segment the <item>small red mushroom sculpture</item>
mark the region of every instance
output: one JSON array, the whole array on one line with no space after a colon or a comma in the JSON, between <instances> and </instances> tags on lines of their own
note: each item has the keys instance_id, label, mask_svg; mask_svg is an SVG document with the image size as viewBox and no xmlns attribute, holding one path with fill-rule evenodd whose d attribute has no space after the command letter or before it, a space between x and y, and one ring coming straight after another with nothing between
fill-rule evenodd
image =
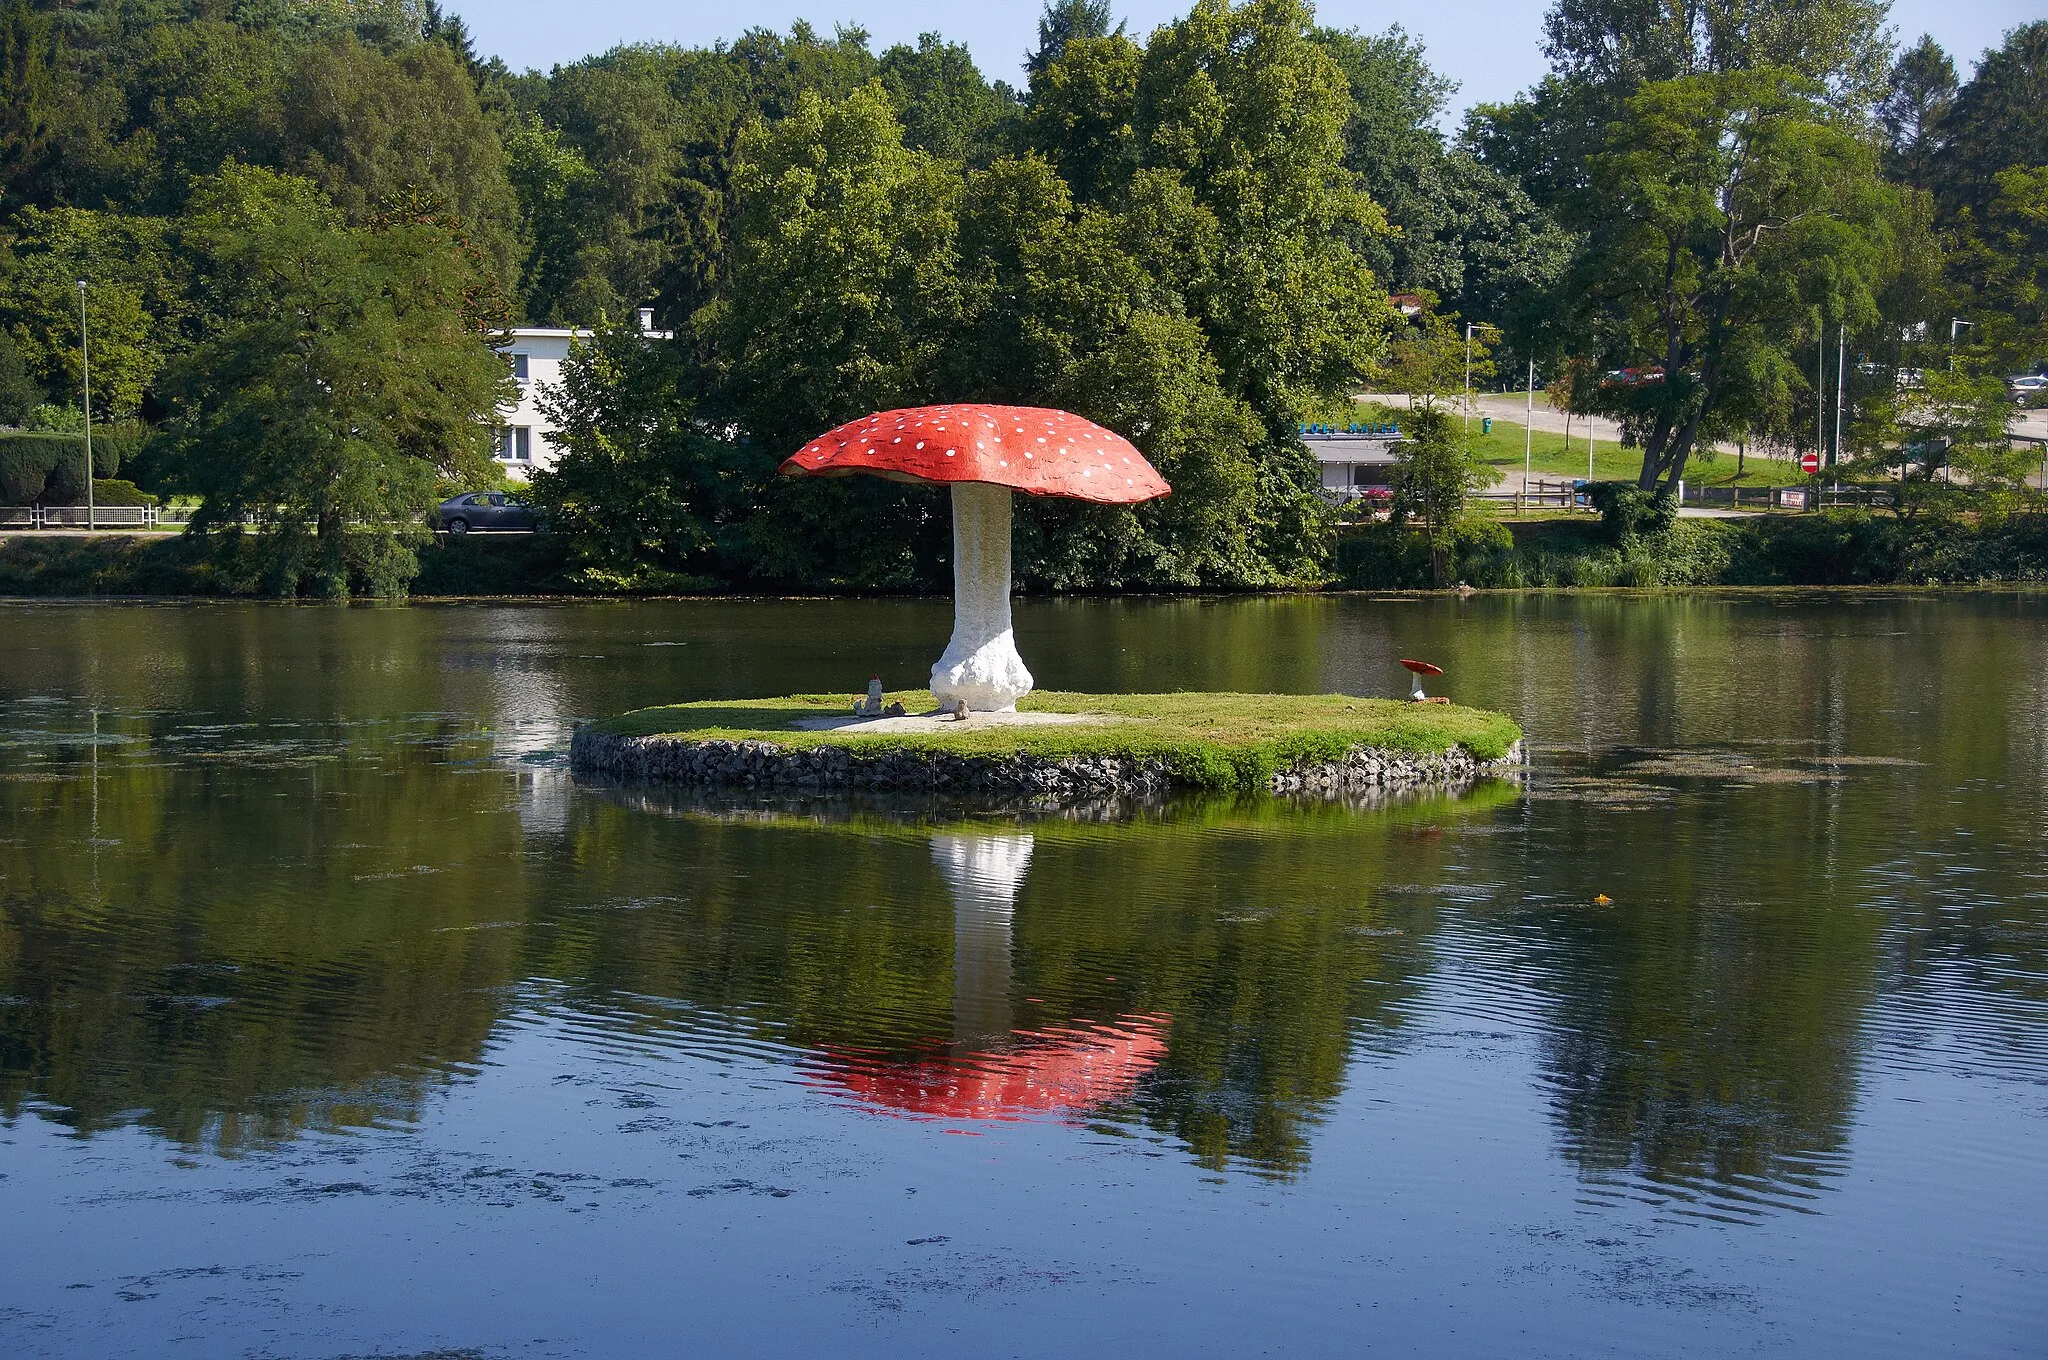
<instances>
[{"instance_id":1,"label":"small red mushroom sculpture","mask_svg":"<svg viewBox=\"0 0 2048 1360\"><path fill-rule=\"evenodd\" d=\"M842 476L860 472L909 483L951 486L954 522L955 627L948 648L932 669L931 688L943 711L1009 711L1034 685L1015 645L1011 616L1012 492L1113 504L1138 503L1168 494L1172 489L1134 446L1113 432L1068 412L1043 408L959 403L877 413L822 434L782 464L782 475Z\"/></svg>"},{"instance_id":2,"label":"small red mushroom sculpture","mask_svg":"<svg viewBox=\"0 0 2048 1360\"><path fill-rule=\"evenodd\" d=\"M1416 703L1449 702L1443 698L1432 698L1425 694L1422 683L1423 676L1440 677L1445 673L1441 668L1431 663L1409 659L1401 659L1398 663L1411 672L1411 700Z\"/></svg>"}]
</instances>

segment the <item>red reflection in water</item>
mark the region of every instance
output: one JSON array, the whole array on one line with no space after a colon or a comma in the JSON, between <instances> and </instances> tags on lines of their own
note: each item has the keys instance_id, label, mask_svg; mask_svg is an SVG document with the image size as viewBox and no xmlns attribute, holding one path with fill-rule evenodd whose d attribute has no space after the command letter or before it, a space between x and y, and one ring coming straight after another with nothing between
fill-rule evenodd
<instances>
[{"instance_id":1,"label":"red reflection in water","mask_svg":"<svg viewBox=\"0 0 2048 1360\"><path fill-rule=\"evenodd\" d=\"M1126 1097L1142 1075L1156 1066L1167 1050L1163 1036L1170 1016L1127 1016L1114 1026L1057 1028L1017 1034L1018 1047L1010 1051L903 1061L860 1050L825 1049L816 1082L882 1112L904 1118L1010 1120L1088 1109Z\"/></svg>"}]
</instances>

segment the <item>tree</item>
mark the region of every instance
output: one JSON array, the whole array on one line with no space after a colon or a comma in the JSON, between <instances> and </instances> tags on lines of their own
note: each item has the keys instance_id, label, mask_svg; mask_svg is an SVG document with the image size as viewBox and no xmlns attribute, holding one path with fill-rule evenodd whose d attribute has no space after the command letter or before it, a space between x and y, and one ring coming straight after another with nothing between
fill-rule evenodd
<instances>
[{"instance_id":1,"label":"tree","mask_svg":"<svg viewBox=\"0 0 2048 1360\"><path fill-rule=\"evenodd\" d=\"M2036 453L2014 449L2005 435L2011 407L2005 382L1999 375L1936 368L1925 371L1918 381L1862 403L1853 436L1857 455L1851 463L1852 472L1894 479L1894 508L1901 517L1953 514L1966 506L2006 510L2029 500L2027 477L2040 467Z\"/></svg>"},{"instance_id":2,"label":"tree","mask_svg":"<svg viewBox=\"0 0 2048 1360\"><path fill-rule=\"evenodd\" d=\"M191 228L221 302L224 327L174 367L169 388L172 415L167 432L184 483L205 498L193 528L223 535L237 547L245 521L258 530L253 552L228 562L278 594L400 594L418 566L413 549L429 537L425 520L441 477L473 478L488 475L489 424L516 395L507 366L489 341L491 282L486 264L445 219L394 220L352 228L309 181L238 167L198 189Z\"/></svg>"},{"instance_id":3,"label":"tree","mask_svg":"<svg viewBox=\"0 0 2048 1360\"><path fill-rule=\"evenodd\" d=\"M68 208L28 209L19 214L11 249L0 253L0 328L13 338L35 383L67 404L77 406L83 380L78 281L89 283L88 320L91 336L95 410L108 418L129 418L141 411L167 360L187 346L183 331L191 316L186 266L173 249L165 220Z\"/></svg>"},{"instance_id":4,"label":"tree","mask_svg":"<svg viewBox=\"0 0 2048 1360\"><path fill-rule=\"evenodd\" d=\"M1178 302L1178 282L1146 264L1163 240L1182 242L1173 255L1206 259L1210 251L1189 238L1211 224L1184 193L1143 198L1123 214L1074 204L1065 186L1041 159L1003 160L969 180L961 214L962 342L951 347L940 381L949 395L1068 408L1130 437L1175 488L1173 496L1138 507L1101 507L1049 500L1020 508L1019 574L1030 584L1064 588L1085 586L1274 584L1315 578L1315 527L1295 520L1300 502L1286 487L1264 479L1256 451L1265 434L1251 409L1225 392L1221 372L1200 326Z\"/></svg>"},{"instance_id":5,"label":"tree","mask_svg":"<svg viewBox=\"0 0 2048 1360\"><path fill-rule=\"evenodd\" d=\"M879 64L880 79L903 126L905 141L911 148L965 164L985 164L994 156L1001 128L1018 110L1014 97L1005 87L993 87L984 80L965 45L944 42L938 33L921 34L915 47L900 44L883 52Z\"/></svg>"},{"instance_id":6,"label":"tree","mask_svg":"<svg viewBox=\"0 0 2048 1360\"><path fill-rule=\"evenodd\" d=\"M1038 46L1026 56L1026 72L1033 83L1064 56L1068 46L1073 41L1105 38L1112 35L1111 21L1113 17L1110 0L1047 0L1038 23ZM1116 36L1122 36L1124 25L1119 22L1113 31Z\"/></svg>"},{"instance_id":7,"label":"tree","mask_svg":"<svg viewBox=\"0 0 2048 1360\"><path fill-rule=\"evenodd\" d=\"M1574 333L1589 338L1571 350L1626 373L1601 385L1599 405L1620 420L1643 452L1640 487L1675 486L1700 442L1723 434L1729 412L1764 393L1789 391L1797 373L1793 345L1839 323L1864 324L1874 319L1888 220L1896 200L1878 179L1867 144L1831 117L1811 84L1779 71L1747 71L1649 84L1633 97L1590 172L1603 212L1582 222L1590 239L1566 289L1578 299Z\"/></svg>"},{"instance_id":8,"label":"tree","mask_svg":"<svg viewBox=\"0 0 2048 1360\"><path fill-rule=\"evenodd\" d=\"M1386 231L1385 219L1344 166L1344 130L1350 107L1348 83L1336 63L1314 39L1310 13L1301 0L1255 0L1235 8L1225 0L1199 0L1189 16L1156 32L1146 51L1139 84L1136 128L1144 166L1185 189L1196 209L1212 217L1229 254L1196 275L1186 261L1163 262L1162 274L1192 279L1187 297L1223 373L1225 391L1246 403L1290 451L1272 450L1275 462L1299 460L1290 473L1312 489L1317 477L1292 437L1305 415L1330 398L1344 396L1382 355L1393 316L1387 297L1353 244L1364 235Z\"/></svg>"},{"instance_id":9,"label":"tree","mask_svg":"<svg viewBox=\"0 0 2048 1360\"><path fill-rule=\"evenodd\" d=\"M1424 308L1393 338L1380 386L1406 395L1424 407L1434 407L1440 399L1464 392L1468 370L1476 380L1492 375L1486 335L1476 333L1469 348L1453 316L1436 311L1436 298L1424 292Z\"/></svg>"},{"instance_id":10,"label":"tree","mask_svg":"<svg viewBox=\"0 0 2048 1360\"><path fill-rule=\"evenodd\" d=\"M1968 83L1961 89L1941 127L1943 146L1935 168L1937 198L1952 212L1965 206L1981 211L1997 192L1997 175L2009 169L2048 165L2048 20L2040 20L2011 30L2000 47L1985 54Z\"/></svg>"},{"instance_id":11,"label":"tree","mask_svg":"<svg viewBox=\"0 0 2048 1360\"><path fill-rule=\"evenodd\" d=\"M1396 525L1410 519L1417 520L1430 547L1435 584L1440 588L1448 585L1450 555L1460 527L1466 520L1468 495L1500 480L1498 472L1475 457L1449 413L1433 405L1412 409L1406 419L1405 437L1396 448L1397 462L1393 472L1393 517Z\"/></svg>"},{"instance_id":12,"label":"tree","mask_svg":"<svg viewBox=\"0 0 2048 1360\"><path fill-rule=\"evenodd\" d=\"M886 94L872 84L833 104L803 91L789 117L746 134L733 177L737 205L729 250L729 286L699 318L720 358L719 405L767 454L784 457L820 431L872 411L932 400L937 368L958 315L955 253L957 178L926 154L907 149ZM825 579L871 585L920 585L935 577L936 543L947 517L930 494L860 478L854 486L779 483L766 495L754 540L763 574L775 579Z\"/></svg>"},{"instance_id":13,"label":"tree","mask_svg":"<svg viewBox=\"0 0 2048 1360\"><path fill-rule=\"evenodd\" d=\"M59 82L59 55L48 17L26 0L10 0L0 11L0 212L46 198L54 172L55 142L63 97Z\"/></svg>"},{"instance_id":14,"label":"tree","mask_svg":"<svg viewBox=\"0 0 2048 1360\"><path fill-rule=\"evenodd\" d=\"M1747 0L1554 0L1544 23L1551 74L1521 98L1505 104L1481 104L1468 113L1461 140L1482 162L1516 179L1539 206L1561 212L1591 191L1587 174L1591 159L1603 150L1608 128L1624 116L1624 104L1642 85L1685 77L1769 70L1789 71L1816 83L1828 105L1858 117L1881 95L1890 65L1890 39L1884 26L1888 0L1784 0L1766 5Z\"/></svg>"},{"instance_id":15,"label":"tree","mask_svg":"<svg viewBox=\"0 0 2048 1360\"><path fill-rule=\"evenodd\" d=\"M1894 175L1908 184L1924 188L1930 185L1934 159L1940 147L1941 126L1951 110L1958 89L1956 69L1946 52L1928 35L1923 35L1918 44L1900 54L1892 69L1885 95L1878 107L1878 122L1888 144L1888 166Z\"/></svg>"},{"instance_id":16,"label":"tree","mask_svg":"<svg viewBox=\"0 0 2048 1360\"><path fill-rule=\"evenodd\" d=\"M1514 179L1462 150L1448 152L1436 125L1454 85L1429 67L1420 43L1396 26L1380 36L1321 30L1316 37L1346 73L1354 107L1345 127L1345 161L1385 214L1394 232L1366 234L1356 245L1382 283L1393 291L1435 293L1454 311L1504 321L1516 312L1522 299L1552 285L1569 261L1570 240Z\"/></svg>"},{"instance_id":17,"label":"tree","mask_svg":"<svg viewBox=\"0 0 2048 1360\"><path fill-rule=\"evenodd\" d=\"M1791 71L1821 85L1828 97L1852 108L1872 100L1890 68L1890 39L1883 25L1890 5L1883 0L1776 0L1769 5L1733 0L1556 0L1545 18L1545 54L1560 77L1605 88L1623 98L1641 85L1697 75L1768 69Z\"/></svg>"},{"instance_id":18,"label":"tree","mask_svg":"<svg viewBox=\"0 0 2048 1360\"><path fill-rule=\"evenodd\" d=\"M1028 145L1055 167L1078 199L1085 203L1112 203L1127 187L1138 162L1135 125L1139 76L1144 58L1143 49L1119 32L1098 37L1073 36L1060 43L1059 54L1033 73L1023 119L1024 132Z\"/></svg>"},{"instance_id":19,"label":"tree","mask_svg":"<svg viewBox=\"0 0 2048 1360\"><path fill-rule=\"evenodd\" d=\"M18 348L4 333L0 333L0 425L20 426L26 423L30 414L45 401L45 394L29 375Z\"/></svg>"},{"instance_id":20,"label":"tree","mask_svg":"<svg viewBox=\"0 0 2048 1360\"><path fill-rule=\"evenodd\" d=\"M589 325L602 318L621 319L652 297L664 268L683 245L666 229L675 205L684 114L670 88L680 75L678 53L658 49L628 48L555 72L540 107L518 123L508 143L510 170L527 230L528 255L522 270L527 315L541 324Z\"/></svg>"},{"instance_id":21,"label":"tree","mask_svg":"<svg viewBox=\"0 0 2048 1360\"><path fill-rule=\"evenodd\" d=\"M569 541L572 566L584 584L616 589L678 588L694 573L701 575L721 547L733 548L732 533L774 471L774 463L753 448L718 435L696 416L686 349L675 341L648 338L635 327L607 325L572 350L560 388L543 396L543 407L556 424L560 459L531 477L531 499L545 509L549 530Z\"/></svg>"},{"instance_id":22,"label":"tree","mask_svg":"<svg viewBox=\"0 0 2048 1360\"><path fill-rule=\"evenodd\" d=\"M473 82L461 58L444 42L415 42L387 54L346 37L307 47L300 56L285 104L281 166L317 184L358 225L400 203L424 203L463 222L466 235L482 246L499 279L517 278L519 253L514 237L519 212L506 171L505 149L496 128L479 107Z\"/></svg>"}]
</instances>

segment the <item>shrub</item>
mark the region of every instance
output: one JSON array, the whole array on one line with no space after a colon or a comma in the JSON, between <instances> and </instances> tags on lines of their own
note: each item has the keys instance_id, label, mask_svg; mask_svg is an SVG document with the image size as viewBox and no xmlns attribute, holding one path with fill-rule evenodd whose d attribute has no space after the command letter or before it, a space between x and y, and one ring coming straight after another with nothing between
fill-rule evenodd
<instances>
[{"instance_id":1,"label":"shrub","mask_svg":"<svg viewBox=\"0 0 2048 1360\"><path fill-rule=\"evenodd\" d=\"M1678 503L1675 496L1665 491L1646 491L1632 483L1616 482L1597 482L1589 485L1588 494L1592 504L1601 512L1603 527L1611 541L1618 543L1627 538L1653 536L1668 533L1678 520Z\"/></svg>"},{"instance_id":2,"label":"shrub","mask_svg":"<svg viewBox=\"0 0 2048 1360\"><path fill-rule=\"evenodd\" d=\"M83 440L77 437L47 434L0 435L0 502L12 505L32 504L42 499L53 471L65 463L77 464L83 461ZM72 481L82 485L82 479L74 466Z\"/></svg>"},{"instance_id":3,"label":"shrub","mask_svg":"<svg viewBox=\"0 0 2048 1360\"><path fill-rule=\"evenodd\" d=\"M157 496L141 491L134 483L124 480L96 479L94 483L93 498L96 505L129 507L157 505L161 502Z\"/></svg>"},{"instance_id":4,"label":"shrub","mask_svg":"<svg viewBox=\"0 0 2048 1360\"><path fill-rule=\"evenodd\" d=\"M1410 525L1379 522L1359 526L1337 538L1333 564L1338 581L1352 589L1425 589L1436 584L1431 549L1427 535ZM1447 536L1447 564L1451 581L1492 588L1509 588L1524 584L1512 536L1503 524L1490 518L1468 517L1453 525Z\"/></svg>"},{"instance_id":5,"label":"shrub","mask_svg":"<svg viewBox=\"0 0 2048 1360\"><path fill-rule=\"evenodd\" d=\"M36 503L65 504L84 502L84 440L81 434L45 433L0 433L0 504L23 505ZM146 433L141 426L116 426L101 430L96 428L93 437L93 459L95 478L111 478L119 469L125 451L138 447Z\"/></svg>"}]
</instances>

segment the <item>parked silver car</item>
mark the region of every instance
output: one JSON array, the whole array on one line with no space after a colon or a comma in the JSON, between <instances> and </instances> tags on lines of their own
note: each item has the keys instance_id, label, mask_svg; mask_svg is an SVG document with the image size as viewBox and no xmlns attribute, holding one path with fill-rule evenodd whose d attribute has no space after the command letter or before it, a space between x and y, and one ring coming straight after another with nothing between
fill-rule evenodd
<instances>
[{"instance_id":1,"label":"parked silver car","mask_svg":"<svg viewBox=\"0 0 2048 1360\"><path fill-rule=\"evenodd\" d=\"M539 528L538 517L532 508L508 493L496 492L465 493L445 501L437 509L437 528L450 534L461 535L473 531L502 531L533 532Z\"/></svg>"}]
</instances>

